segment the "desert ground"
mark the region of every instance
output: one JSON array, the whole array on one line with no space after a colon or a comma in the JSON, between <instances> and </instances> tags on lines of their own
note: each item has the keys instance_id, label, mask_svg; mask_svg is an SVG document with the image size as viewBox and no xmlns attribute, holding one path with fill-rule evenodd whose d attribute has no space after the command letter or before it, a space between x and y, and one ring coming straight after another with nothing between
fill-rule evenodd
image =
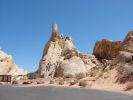
<instances>
[{"instance_id":1,"label":"desert ground","mask_svg":"<svg viewBox=\"0 0 133 100\"><path fill-rule=\"evenodd\" d=\"M74 88L67 87L50 85L48 86L32 86L22 85L24 86L16 85L8 85L4 86L0 86L0 100L133 100L133 94L128 93L116 92L111 92L102 90L90 89L85 89L73 87Z\"/></svg>"}]
</instances>

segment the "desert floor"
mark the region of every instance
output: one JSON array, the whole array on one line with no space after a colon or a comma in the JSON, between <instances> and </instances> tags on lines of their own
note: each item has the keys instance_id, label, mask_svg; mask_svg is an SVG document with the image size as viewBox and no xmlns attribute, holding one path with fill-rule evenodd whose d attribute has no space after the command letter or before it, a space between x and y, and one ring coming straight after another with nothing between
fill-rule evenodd
<instances>
[{"instance_id":1,"label":"desert floor","mask_svg":"<svg viewBox=\"0 0 133 100\"><path fill-rule=\"evenodd\" d=\"M117 92L101 90L91 89L82 88L70 87L56 86L52 85L46 86L39 86L21 85L2 85L4 86L0 86L0 100L133 100L133 94L131 93Z\"/></svg>"}]
</instances>

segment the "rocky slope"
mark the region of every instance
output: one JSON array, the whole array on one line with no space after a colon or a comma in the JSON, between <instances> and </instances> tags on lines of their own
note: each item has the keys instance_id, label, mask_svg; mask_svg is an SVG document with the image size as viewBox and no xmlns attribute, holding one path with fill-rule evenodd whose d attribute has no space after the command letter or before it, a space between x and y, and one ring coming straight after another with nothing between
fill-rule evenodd
<instances>
[{"instance_id":1,"label":"rocky slope","mask_svg":"<svg viewBox=\"0 0 133 100\"><path fill-rule=\"evenodd\" d=\"M52 27L51 37L45 46L44 49L42 57L40 61L39 67L38 71L40 75L42 75L46 78L50 77L52 78L57 77L68 78L72 78L72 77L76 78L83 80L89 84L89 87L95 88L114 89L124 90L128 89L132 87L133 88L133 37L133 31L130 31L124 40L125 41L112 41L104 39L100 41L97 41L94 47L93 54L89 54L81 53L74 45L72 41L72 38L68 36L64 36L60 34L59 33L57 24L53 24Z\"/></svg>"},{"instance_id":2,"label":"rocky slope","mask_svg":"<svg viewBox=\"0 0 133 100\"><path fill-rule=\"evenodd\" d=\"M95 74L93 75L95 76L99 75L97 80L92 84L92 87L97 87L97 85L101 83L102 88L107 88L107 87L111 89L115 89L124 90L133 89L133 31L130 31L124 40L124 41L118 43L112 47L110 48L112 49L106 49L110 47L110 45L104 44L102 45L102 49L105 51L103 52L98 51L100 49L101 51L101 46L97 45L97 43L96 42L95 48L97 48L97 51L95 51L97 53L101 55L102 55L102 57L101 61L103 65L101 66L97 66L96 68L92 68L91 71L91 73ZM110 60L106 60L109 58L110 56ZM116 53L114 57L114 52ZM93 73L98 73L96 74ZM116 50L118 51L115 51ZM111 53L108 53L109 52Z\"/></svg>"},{"instance_id":3,"label":"rocky slope","mask_svg":"<svg viewBox=\"0 0 133 100\"><path fill-rule=\"evenodd\" d=\"M87 73L92 67L96 66L97 61L98 62L96 58L93 56L81 53L78 50L74 45L72 42L72 38L68 36L64 36L60 34L59 35L58 28L57 24L53 24L52 26L52 30L51 37L45 46L43 53L43 55L40 61L39 68L39 73L42 75L46 74L45 75L45 77L51 76L52 77L56 76L57 77L61 77L66 76L64 77L73 76L76 74L81 73Z\"/></svg>"},{"instance_id":4,"label":"rocky slope","mask_svg":"<svg viewBox=\"0 0 133 100\"><path fill-rule=\"evenodd\" d=\"M12 56L5 53L1 50L0 51L0 75L14 75L12 76L19 75L26 75L28 72L25 70L20 68L13 62L12 57Z\"/></svg>"}]
</instances>

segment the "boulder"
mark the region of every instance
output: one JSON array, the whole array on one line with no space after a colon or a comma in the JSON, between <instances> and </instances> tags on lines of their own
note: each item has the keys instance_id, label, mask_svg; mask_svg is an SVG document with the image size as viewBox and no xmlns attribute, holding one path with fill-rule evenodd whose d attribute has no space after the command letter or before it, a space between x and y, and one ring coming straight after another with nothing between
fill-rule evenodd
<instances>
[{"instance_id":1,"label":"boulder","mask_svg":"<svg viewBox=\"0 0 133 100\"><path fill-rule=\"evenodd\" d=\"M63 72L63 74L64 76L73 75L73 76L78 73L86 73L87 72L86 65L85 67L84 63L80 57L77 57L75 56L71 58L63 61L60 66L61 66L61 68Z\"/></svg>"}]
</instances>

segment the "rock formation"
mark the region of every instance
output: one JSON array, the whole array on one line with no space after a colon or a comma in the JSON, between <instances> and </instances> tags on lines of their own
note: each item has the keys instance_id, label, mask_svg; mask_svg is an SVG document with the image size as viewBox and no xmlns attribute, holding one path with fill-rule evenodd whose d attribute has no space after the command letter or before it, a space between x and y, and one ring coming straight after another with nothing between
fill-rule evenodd
<instances>
[{"instance_id":1,"label":"rock formation","mask_svg":"<svg viewBox=\"0 0 133 100\"><path fill-rule=\"evenodd\" d=\"M58 28L57 24L53 24L52 26L52 30L51 37L45 46L43 53L43 55L40 61L39 68L38 70L40 74L45 76L46 77L50 76L52 77L57 76L55 77L61 76L65 76L70 75L68 74L75 75L77 73L85 73L91 68L95 66L94 62L90 59L86 57L86 58L82 56L81 58L82 52L81 54L73 44L72 42L72 38L68 36L64 36L59 34L58 32ZM96 58L94 57L92 58L96 60ZM58 74L61 73L63 74Z\"/></svg>"},{"instance_id":2,"label":"rock formation","mask_svg":"<svg viewBox=\"0 0 133 100\"><path fill-rule=\"evenodd\" d=\"M133 53L133 31L129 31L131 32L128 32L128 34L124 40L123 43L123 51L127 51L128 52Z\"/></svg>"},{"instance_id":3,"label":"rock formation","mask_svg":"<svg viewBox=\"0 0 133 100\"><path fill-rule=\"evenodd\" d=\"M13 63L12 56L5 53L1 50L0 51L0 75L14 75L12 76L19 75L26 75L28 72L23 69L19 68L14 62Z\"/></svg>"},{"instance_id":4,"label":"rock formation","mask_svg":"<svg viewBox=\"0 0 133 100\"><path fill-rule=\"evenodd\" d=\"M69 78L72 77L80 80L80 78L86 79L92 88L94 87L103 88L123 89L128 85L124 84L120 83L124 83L128 82L132 84L133 80L133 31L130 31L124 40L125 41L112 41L104 39L100 41L97 41L94 47L93 54L94 55L83 53L81 53L74 45L70 36L64 36L59 34L57 24L53 24L52 26L52 30L51 37L45 46L41 60L40 60L38 72L46 78L51 77L63 77L65 80L65 77Z\"/></svg>"},{"instance_id":5,"label":"rock formation","mask_svg":"<svg viewBox=\"0 0 133 100\"><path fill-rule=\"evenodd\" d=\"M133 31L132 31L128 32L128 33L126 37L122 43L122 47L121 51L120 51L118 56L117 59L118 61L123 62L129 62L133 61Z\"/></svg>"},{"instance_id":6,"label":"rock formation","mask_svg":"<svg viewBox=\"0 0 133 100\"><path fill-rule=\"evenodd\" d=\"M123 89L125 90L127 87L129 90L129 84L132 85L133 83L133 31L130 31L124 40L125 41L119 42L114 42L106 40L98 41L95 46L94 49L94 53L96 56L97 57L102 58L102 65L98 66L95 67L91 69L90 74L92 74L94 76L100 75L98 81L97 79L93 85L92 83L92 87L95 87L95 85L99 85L99 83L102 82L100 85L103 87L104 87L116 88L116 87L122 90ZM104 85L104 86L102 86L102 83ZM130 86L130 89L132 89L133 87L131 88ZM103 83L105 83L106 83L106 86L105 84ZM129 83L128 85L126 84ZM115 87L112 86L114 85ZM104 58L104 62L103 60ZM112 59L113 58L115 59ZM109 59L111 60L108 60ZM110 73L112 74L109 74Z\"/></svg>"},{"instance_id":7,"label":"rock formation","mask_svg":"<svg viewBox=\"0 0 133 100\"><path fill-rule=\"evenodd\" d=\"M112 41L104 39L100 41L97 41L95 45L93 50L93 54L98 58L103 59L110 59L114 58L118 55L120 50L121 50L122 46L122 42L120 41Z\"/></svg>"}]
</instances>

